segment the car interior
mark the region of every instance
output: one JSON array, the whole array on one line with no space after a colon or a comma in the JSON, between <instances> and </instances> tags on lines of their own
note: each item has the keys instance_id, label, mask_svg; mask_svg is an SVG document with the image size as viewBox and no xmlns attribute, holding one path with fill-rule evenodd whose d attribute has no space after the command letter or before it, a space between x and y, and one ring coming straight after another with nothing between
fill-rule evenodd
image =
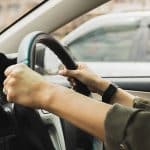
<instances>
[{"instance_id":1,"label":"car interior","mask_svg":"<svg viewBox=\"0 0 150 150\"><path fill-rule=\"evenodd\" d=\"M19 146L14 146L17 150L18 148L22 149L43 150L53 149L58 150L103 150L103 143L96 138L76 127L62 118L44 110L35 110L24 108L15 104L7 103L6 98L2 91L3 87L3 82L5 78L4 71L7 67L13 64L22 63L26 64L32 69L40 73L43 77L47 79L47 82L54 82L70 88L70 85L66 78L57 75L58 68L63 64L69 69L76 69L77 66L75 60L71 57L62 43L51 35L54 31L78 17L99 6L106 2L103 0L93 0L95 1L88 0L84 1L78 0L44 0L41 5L20 19L5 30L0 33L0 82L1 80L0 95L0 114L3 118L4 124L0 126L0 134L2 129L4 134L6 134L5 127L11 134L11 138L17 130L17 144L20 142ZM116 83L119 87L124 89L137 96L143 97L147 99L150 98L150 76L140 76L142 77L137 76L127 77L115 77L110 76L106 78ZM101 100L101 96L91 93L85 85L76 80L77 84L75 91L98 100ZM30 148L21 140L22 134L24 135L24 140L31 145ZM54 62L58 62L58 65L54 66ZM19 119L14 121L17 115ZM20 126L16 127L18 121ZM6 123L11 126L6 127ZM43 134L39 132L43 130ZM30 141L26 140L30 137ZM35 143L43 143L37 145Z\"/></svg>"}]
</instances>

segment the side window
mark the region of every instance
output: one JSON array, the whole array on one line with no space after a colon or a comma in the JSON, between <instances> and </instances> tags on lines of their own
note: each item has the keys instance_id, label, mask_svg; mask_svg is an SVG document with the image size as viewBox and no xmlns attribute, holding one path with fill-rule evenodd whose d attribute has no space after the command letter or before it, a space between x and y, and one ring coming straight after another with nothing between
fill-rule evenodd
<instances>
[{"instance_id":1,"label":"side window","mask_svg":"<svg viewBox=\"0 0 150 150\"><path fill-rule=\"evenodd\" d=\"M68 52L77 60L85 63L94 70L100 74L105 77L141 77L150 75L150 70L148 69L150 64L150 20L150 13L144 10L149 10L149 1L145 0L133 0L112 0L104 5L95 9L71 22L58 30L52 34L58 39L66 46L68 47ZM84 29L83 27L81 31L77 30L87 21L93 18L100 17L105 15L107 16L112 15L117 16L116 18L108 18L107 22L102 21L98 23L97 21L92 25L98 24L102 26L91 30L91 26L86 27L90 30L82 35ZM146 26L142 26L143 19L146 20ZM120 19L117 15L118 13L126 16L126 17L120 15ZM114 20L116 20L116 24L114 24ZM79 31L78 34L76 31ZM140 12L136 11L140 10ZM110 23L109 21L113 21ZM74 33L76 32L76 36Z\"/></svg>"},{"instance_id":2,"label":"side window","mask_svg":"<svg viewBox=\"0 0 150 150\"><path fill-rule=\"evenodd\" d=\"M150 41L149 43L150 39L150 28L149 24L149 18L144 21L148 21L148 22L143 22L143 24L142 24L140 29L137 34L138 34L137 38L135 42L136 43L138 43L135 48L137 49L137 61L144 62L150 62Z\"/></svg>"},{"instance_id":3,"label":"side window","mask_svg":"<svg viewBox=\"0 0 150 150\"><path fill-rule=\"evenodd\" d=\"M94 62L92 61L113 62L121 62L132 61L136 61L136 48L134 47L135 41L137 34L138 28L135 24L135 26L121 26L115 25L117 26L112 26L104 28L104 27L96 29L96 30L86 34L83 36L77 39L68 45L69 48L72 54L80 61L87 61Z\"/></svg>"}]
</instances>

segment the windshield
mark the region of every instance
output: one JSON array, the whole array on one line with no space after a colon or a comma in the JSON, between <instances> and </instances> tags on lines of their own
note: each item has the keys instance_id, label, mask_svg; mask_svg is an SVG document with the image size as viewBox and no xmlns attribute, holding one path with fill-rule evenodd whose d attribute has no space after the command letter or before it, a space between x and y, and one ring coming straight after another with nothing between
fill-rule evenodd
<instances>
[{"instance_id":1,"label":"windshield","mask_svg":"<svg viewBox=\"0 0 150 150\"><path fill-rule=\"evenodd\" d=\"M9 26L18 19L31 10L45 0L0 0L0 21L1 19L0 26L0 32L1 32Z\"/></svg>"}]
</instances>

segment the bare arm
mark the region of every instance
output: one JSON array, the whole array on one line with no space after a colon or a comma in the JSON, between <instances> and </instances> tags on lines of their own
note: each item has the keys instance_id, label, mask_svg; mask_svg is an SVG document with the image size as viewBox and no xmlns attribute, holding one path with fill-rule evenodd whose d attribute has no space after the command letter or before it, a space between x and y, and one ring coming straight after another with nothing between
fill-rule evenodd
<instances>
[{"instance_id":1,"label":"bare arm","mask_svg":"<svg viewBox=\"0 0 150 150\"><path fill-rule=\"evenodd\" d=\"M105 133L104 128L104 124L107 112L108 112L111 107L111 105L106 104L98 102L92 99L77 93L72 90L66 88L55 84L49 83L48 83L38 74L30 69L26 66L22 64L18 65L15 65L10 67L5 71L5 75L7 76L6 80L4 82L4 88L6 89L7 93L7 100L13 102L18 103L22 105L34 108L40 108L45 109L65 119L95 136L96 136L102 140L104 140Z\"/></svg>"},{"instance_id":2,"label":"bare arm","mask_svg":"<svg viewBox=\"0 0 150 150\"><path fill-rule=\"evenodd\" d=\"M131 94L120 88L118 88L117 92L115 94L112 98L111 100L111 104L117 103L127 106L132 107L133 105L133 100L135 97L135 96ZM107 88L109 86L110 82L104 79L100 78L99 80L99 77L96 81L96 85L98 89L98 91L100 91L99 93L100 95L102 90L104 92Z\"/></svg>"},{"instance_id":3,"label":"bare arm","mask_svg":"<svg viewBox=\"0 0 150 150\"><path fill-rule=\"evenodd\" d=\"M67 119L67 120L80 128L84 129L85 130L91 134L95 136L96 136L102 140L104 140L104 134L105 136L104 129L104 122L108 111L111 107L112 106L104 103L102 103L98 102L90 98L80 94L73 91L60 86L59 88L58 86L54 93L52 99L49 99L50 101L47 106L48 107L45 107L47 110L52 112L63 118Z\"/></svg>"},{"instance_id":4,"label":"bare arm","mask_svg":"<svg viewBox=\"0 0 150 150\"><path fill-rule=\"evenodd\" d=\"M111 82L105 79L104 79L100 77L102 76L98 75L91 70L84 64L79 64L77 70L68 70L64 68L64 70L61 70L60 73L62 75L69 77L69 80L73 83L73 79L71 78L76 78L88 86L91 91L98 93L101 95L103 94L103 93L107 88ZM119 87L116 93L112 98L111 103L119 103L128 106L133 106L133 100L135 96L134 96L131 94L130 94L124 90L120 88ZM75 84L73 84L71 85L75 86Z\"/></svg>"}]
</instances>

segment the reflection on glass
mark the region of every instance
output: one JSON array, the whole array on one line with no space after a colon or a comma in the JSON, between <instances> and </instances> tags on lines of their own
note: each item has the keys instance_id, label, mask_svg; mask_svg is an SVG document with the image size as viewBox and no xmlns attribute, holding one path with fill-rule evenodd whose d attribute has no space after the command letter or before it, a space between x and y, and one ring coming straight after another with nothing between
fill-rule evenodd
<instances>
[{"instance_id":1,"label":"reflection on glass","mask_svg":"<svg viewBox=\"0 0 150 150\"><path fill-rule=\"evenodd\" d=\"M137 47L134 46L137 41L138 31L140 30L138 26L132 26L130 27L126 26L128 27L123 27L121 28L117 27L113 27L101 28L94 31L90 33L88 33L84 36L70 44L69 47L72 54L74 56L80 61L101 61L105 62L114 61L124 62L129 61L136 61Z\"/></svg>"}]
</instances>

